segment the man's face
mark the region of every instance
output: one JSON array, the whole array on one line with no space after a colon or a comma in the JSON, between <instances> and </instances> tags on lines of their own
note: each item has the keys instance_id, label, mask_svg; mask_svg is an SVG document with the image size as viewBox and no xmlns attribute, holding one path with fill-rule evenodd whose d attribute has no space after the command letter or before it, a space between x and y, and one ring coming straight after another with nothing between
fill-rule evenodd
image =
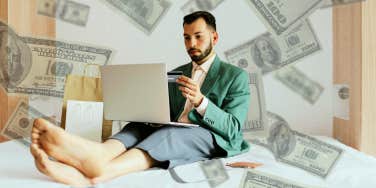
<instances>
[{"instance_id":1,"label":"man's face","mask_svg":"<svg viewBox=\"0 0 376 188\"><path fill-rule=\"evenodd\" d=\"M261 58L264 62L265 61L272 63L276 60L277 56L277 55L271 46L268 42L269 41L263 40L261 40L256 43L256 46L260 52Z\"/></svg>"},{"instance_id":2,"label":"man's face","mask_svg":"<svg viewBox=\"0 0 376 188\"><path fill-rule=\"evenodd\" d=\"M208 27L204 19L200 18L190 24L184 24L184 37L186 49L188 53L192 60L193 61L199 64L204 62L204 61L208 59L208 57L211 53L213 48L213 45L215 45L217 41L217 33Z\"/></svg>"}]
</instances>

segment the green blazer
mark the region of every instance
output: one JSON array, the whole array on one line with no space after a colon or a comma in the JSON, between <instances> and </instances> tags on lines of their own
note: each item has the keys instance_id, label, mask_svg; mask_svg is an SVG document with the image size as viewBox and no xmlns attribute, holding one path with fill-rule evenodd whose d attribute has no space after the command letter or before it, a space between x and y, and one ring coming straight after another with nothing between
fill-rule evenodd
<instances>
[{"instance_id":1,"label":"green blazer","mask_svg":"<svg viewBox=\"0 0 376 188\"><path fill-rule=\"evenodd\" d=\"M232 156L249 150L249 144L243 140L242 131L242 127L246 119L248 112L250 99L249 78L248 73L243 70L242 69L222 61L216 56L201 87L202 94L208 98L209 102L203 118L194 108L189 112L188 117L191 122L199 125L210 130L214 136L217 144L227 152L227 156ZM171 120L177 121L183 111L186 99L183 96L176 83L169 83L170 111ZM192 62L179 67L173 70L182 71L185 76L191 77L192 67L193 67Z\"/></svg>"}]
</instances>

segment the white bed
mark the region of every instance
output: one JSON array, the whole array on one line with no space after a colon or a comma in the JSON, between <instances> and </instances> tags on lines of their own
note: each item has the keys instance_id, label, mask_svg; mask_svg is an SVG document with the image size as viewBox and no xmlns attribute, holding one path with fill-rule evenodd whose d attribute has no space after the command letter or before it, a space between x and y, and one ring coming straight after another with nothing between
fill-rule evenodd
<instances>
[{"instance_id":1,"label":"white bed","mask_svg":"<svg viewBox=\"0 0 376 188\"><path fill-rule=\"evenodd\" d=\"M256 145L251 145L251 150L247 153L235 157L222 159L224 163L235 161L249 161L263 163L264 165L256 169L258 170L300 183L317 187L356 188L376 188L376 158L367 155L344 145L331 138L323 137L318 137L319 139L338 146L344 150L344 153L336 164L333 170L326 179L313 175L302 170L275 161L272 154L268 150ZM18 143L17 141L10 141L0 144L0 188L23 187L70 187L63 184L56 183L37 171L34 165L33 159L27 147ZM142 187L164 188L187 187L193 187L197 188L204 187L210 187L208 182L190 183L179 183L173 179L167 170L154 168L146 171L131 174L123 176L95 187L129 187L133 188ZM199 163L195 163L175 168L177 173L184 181L190 182L205 179L204 174L200 171ZM230 178L219 186L228 188L239 187L245 169L234 168L226 167Z\"/></svg>"}]
</instances>

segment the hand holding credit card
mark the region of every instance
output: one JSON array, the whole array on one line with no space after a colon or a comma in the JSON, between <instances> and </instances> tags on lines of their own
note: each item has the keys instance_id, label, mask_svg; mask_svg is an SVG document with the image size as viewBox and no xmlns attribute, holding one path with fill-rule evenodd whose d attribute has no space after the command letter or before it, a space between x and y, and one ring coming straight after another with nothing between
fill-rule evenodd
<instances>
[{"instance_id":1,"label":"hand holding credit card","mask_svg":"<svg viewBox=\"0 0 376 188\"><path fill-rule=\"evenodd\" d=\"M176 81L182 74L183 76L183 72L181 71L171 71L167 73L168 77L168 82L171 83L176 83Z\"/></svg>"}]
</instances>

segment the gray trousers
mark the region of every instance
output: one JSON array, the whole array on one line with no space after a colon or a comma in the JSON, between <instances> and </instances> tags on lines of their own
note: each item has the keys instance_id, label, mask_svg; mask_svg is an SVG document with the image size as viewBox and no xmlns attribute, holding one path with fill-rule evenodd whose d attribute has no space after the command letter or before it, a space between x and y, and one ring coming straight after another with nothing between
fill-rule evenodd
<instances>
[{"instance_id":1,"label":"gray trousers","mask_svg":"<svg viewBox=\"0 0 376 188\"><path fill-rule=\"evenodd\" d=\"M127 149L138 148L145 151L155 160L159 162L159 167L167 169L177 166L202 160L210 159L216 157L222 157L226 154L224 150L217 145L210 131L201 127L181 127L173 126L153 127L140 123L129 123L118 133L109 139L115 139L123 143Z\"/></svg>"}]
</instances>

